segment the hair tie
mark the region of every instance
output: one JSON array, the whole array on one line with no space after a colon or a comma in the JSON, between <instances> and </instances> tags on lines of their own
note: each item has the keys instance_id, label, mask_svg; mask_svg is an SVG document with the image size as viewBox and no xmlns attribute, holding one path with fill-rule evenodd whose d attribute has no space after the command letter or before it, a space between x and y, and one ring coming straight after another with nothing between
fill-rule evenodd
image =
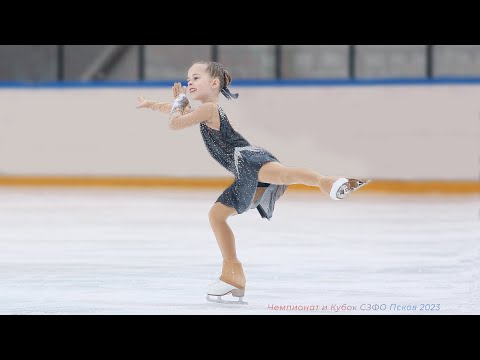
<instances>
[{"instance_id":1,"label":"hair tie","mask_svg":"<svg viewBox=\"0 0 480 360\"><path fill-rule=\"evenodd\" d=\"M221 92L228 100L237 99L239 95L238 93L232 94L226 85L225 87L221 89Z\"/></svg>"}]
</instances>

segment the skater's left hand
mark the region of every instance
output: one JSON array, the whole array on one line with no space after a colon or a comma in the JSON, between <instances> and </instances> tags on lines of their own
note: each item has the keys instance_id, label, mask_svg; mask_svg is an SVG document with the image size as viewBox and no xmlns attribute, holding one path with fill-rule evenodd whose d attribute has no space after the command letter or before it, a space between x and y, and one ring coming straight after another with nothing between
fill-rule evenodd
<instances>
[{"instance_id":1,"label":"skater's left hand","mask_svg":"<svg viewBox=\"0 0 480 360\"><path fill-rule=\"evenodd\" d=\"M182 87L181 83L179 82L177 83L175 83L172 88L173 93L173 97L176 98L181 94L185 94L186 96L187 91L186 87Z\"/></svg>"}]
</instances>

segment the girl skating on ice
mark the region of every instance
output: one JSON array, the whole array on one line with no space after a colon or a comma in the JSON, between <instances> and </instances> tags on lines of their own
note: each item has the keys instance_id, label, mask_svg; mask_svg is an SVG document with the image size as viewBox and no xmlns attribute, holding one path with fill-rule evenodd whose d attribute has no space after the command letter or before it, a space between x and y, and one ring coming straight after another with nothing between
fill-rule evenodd
<instances>
[{"instance_id":1,"label":"girl skating on ice","mask_svg":"<svg viewBox=\"0 0 480 360\"><path fill-rule=\"evenodd\" d=\"M276 202L287 190L288 185L301 184L315 187L334 200L340 200L367 184L368 180L323 175L311 169L285 166L270 152L261 147L252 145L232 127L226 114L218 104L219 94L224 95L228 99L236 99L239 94L232 94L228 87L233 79L220 63L205 61L193 63L188 72L188 88L182 88L180 83L173 84L174 104L156 102L139 97L140 104L136 108L148 108L169 114L168 126L172 130L179 130L195 125L199 125L201 135L208 151L215 160L235 177L234 181L218 198L211 208L208 215L210 224L223 258L221 276L207 288L207 299L211 301L226 302L220 297L229 294L238 298L241 304L246 288L246 279L242 265L237 255L234 234L227 222L228 218L256 208L262 218L271 220ZM198 108L192 109L187 98L187 90L190 98L202 102ZM217 296L217 300L212 300L209 296Z\"/></svg>"}]
</instances>

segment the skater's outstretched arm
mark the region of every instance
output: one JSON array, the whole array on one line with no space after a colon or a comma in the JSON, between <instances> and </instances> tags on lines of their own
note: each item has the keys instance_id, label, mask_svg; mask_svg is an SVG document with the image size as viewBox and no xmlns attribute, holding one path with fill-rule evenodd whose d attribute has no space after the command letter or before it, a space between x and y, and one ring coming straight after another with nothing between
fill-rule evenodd
<instances>
[{"instance_id":1,"label":"skater's outstretched arm","mask_svg":"<svg viewBox=\"0 0 480 360\"><path fill-rule=\"evenodd\" d=\"M159 111L166 114L170 114L172 110L173 106L171 103L161 102L146 99L142 96L138 96L139 103L137 106L138 109L143 108L148 108L155 111ZM178 95L186 93L186 88L181 86L181 83L175 83L172 88L173 98L176 99ZM193 111L189 103L184 109L184 113L187 114Z\"/></svg>"},{"instance_id":2,"label":"skater's outstretched arm","mask_svg":"<svg viewBox=\"0 0 480 360\"><path fill-rule=\"evenodd\" d=\"M137 106L138 109L145 108L147 108L155 111L159 111L165 114L170 114L172 110L173 106L171 103L155 102L157 101L148 100L141 96L138 97L139 103ZM189 104L185 109L183 113L187 114L193 111Z\"/></svg>"}]
</instances>

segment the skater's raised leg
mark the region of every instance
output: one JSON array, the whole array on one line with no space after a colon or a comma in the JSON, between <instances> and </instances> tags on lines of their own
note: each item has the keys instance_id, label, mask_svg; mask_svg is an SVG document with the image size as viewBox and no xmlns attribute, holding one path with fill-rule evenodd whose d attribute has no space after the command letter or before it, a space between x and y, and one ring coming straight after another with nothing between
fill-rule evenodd
<instances>
[{"instance_id":1,"label":"skater's raised leg","mask_svg":"<svg viewBox=\"0 0 480 360\"><path fill-rule=\"evenodd\" d=\"M339 200L344 198L353 191L357 190L368 182L363 180L334 176L326 176L308 168L288 167L278 162L269 162L262 166L259 172L258 178L260 182L273 183L273 184L282 185L302 184L304 185L318 187L320 191L335 200Z\"/></svg>"}]
</instances>

